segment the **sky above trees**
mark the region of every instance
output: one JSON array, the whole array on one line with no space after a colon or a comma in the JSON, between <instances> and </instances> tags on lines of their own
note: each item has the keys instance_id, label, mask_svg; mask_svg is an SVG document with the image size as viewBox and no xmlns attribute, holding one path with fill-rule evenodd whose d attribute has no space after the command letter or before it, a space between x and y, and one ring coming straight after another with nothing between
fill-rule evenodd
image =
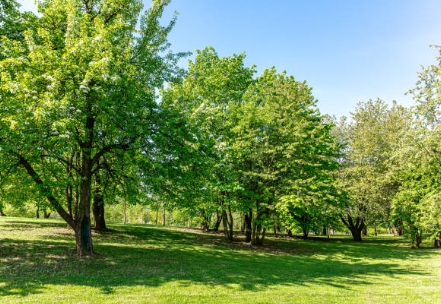
<instances>
[{"instance_id":1,"label":"sky above trees","mask_svg":"<svg viewBox=\"0 0 441 304\"><path fill-rule=\"evenodd\" d=\"M313 94L319 101L318 106L323 114L347 115L355 109L357 103L378 97L390 103L393 99L404 106L413 105L412 97L403 94L414 86L420 67L434 62L437 51L428 45L438 44L441 27L438 14L441 9L441 2L437 0L396 0L384 1L380 0L360 1L339 0L333 1L280 0L276 1L250 0L235 1L231 0L172 0L166 11L164 23L176 10L179 14L177 24L168 37L174 51L193 51L212 45L221 56L228 56L234 53L246 53L246 64L256 64L259 72L274 65L280 71L285 70L299 81L306 80L313 89ZM33 9L34 0L20 0L24 10ZM147 7L151 1L144 1ZM186 66L187 61L183 60L182 65Z\"/></svg>"}]
</instances>

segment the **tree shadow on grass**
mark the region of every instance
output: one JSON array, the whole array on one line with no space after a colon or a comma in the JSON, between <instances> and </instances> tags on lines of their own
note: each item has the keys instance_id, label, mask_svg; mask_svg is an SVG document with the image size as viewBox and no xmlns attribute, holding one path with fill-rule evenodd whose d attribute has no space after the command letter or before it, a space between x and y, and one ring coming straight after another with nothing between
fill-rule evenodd
<instances>
[{"instance_id":1,"label":"tree shadow on grass","mask_svg":"<svg viewBox=\"0 0 441 304\"><path fill-rule=\"evenodd\" d=\"M75 244L66 243L66 231L61 231L59 226L42 225L39 229L46 229L47 237L33 240L5 238L0 238L0 296L13 295L25 296L38 293L44 293L47 285L61 285L88 286L96 288L103 294L113 294L116 287L133 286L157 287L170 282L177 282L183 286L198 284L206 286L224 286L237 291L246 290L257 291L278 285L293 286L311 286L327 284L334 287L349 289L355 285L370 284L365 278L369 276L385 276L392 278L399 276L423 276L429 274L425 269L410 269L399 261L411 259L425 259L438 252L431 251L419 251L391 246L384 242L360 243L339 243L335 241L326 243L289 240L268 240L268 246L261 248L251 247L238 242L228 243L219 236L198 234L144 226L115 226L114 231L95 235L94 241L97 254L92 257L78 259L71 251ZM37 227L29 227L30 232Z\"/></svg>"}]
</instances>

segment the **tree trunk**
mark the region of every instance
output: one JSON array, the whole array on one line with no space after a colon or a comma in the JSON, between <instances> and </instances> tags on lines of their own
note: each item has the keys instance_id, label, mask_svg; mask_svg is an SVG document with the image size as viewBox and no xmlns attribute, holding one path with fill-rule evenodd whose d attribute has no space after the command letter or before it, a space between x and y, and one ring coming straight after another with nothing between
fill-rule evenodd
<instances>
[{"instance_id":1,"label":"tree trunk","mask_svg":"<svg viewBox=\"0 0 441 304\"><path fill-rule=\"evenodd\" d=\"M0 216L6 216L6 214L2 211L4 210L0 209Z\"/></svg>"},{"instance_id":2,"label":"tree trunk","mask_svg":"<svg viewBox=\"0 0 441 304\"><path fill-rule=\"evenodd\" d=\"M76 239L76 250L78 255L80 256L93 254L92 237L91 233L90 216L91 181L92 173L92 160L90 156L91 145L88 145L86 150L82 158L82 178L80 186L80 198L78 210L78 216L74 219L70 214L66 212L57 199L51 192L51 188L47 186L36 171L35 171L30 162L21 155L15 152L11 151L11 153L18 157L20 165L22 165L33 180L39 187L41 192L58 213L68 224L74 230Z\"/></svg>"},{"instance_id":3,"label":"tree trunk","mask_svg":"<svg viewBox=\"0 0 441 304\"><path fill-rule=\"evenodd\" d=\"M162 213L162 226L165 226L166 224L166 213L165 204L163 204Z\"/></svg>"},{"instance_id":4,"label":"tree trunk","mask_svg":"<svg viewBox=\"0 0 441 304\"><path fill-rule=\"evenodd\" d=\"M396 220L398 221L395 221L393 226L392 228L394 236L400 236L404 235L404 226L401 220Z\"/></svg>"},{"instance_id":5,"label":"tree trunk","mask_svg":"<svg viewBox=\"0 0 441 304\"><path fill-rule=\"evenodd\" d=\"M304 227L302 227L302 238L306 240L308 237L309 233L309 229L308 229Z\"/></svg>"},{"instance_id":6,"label":"tree trunk","mask_svg":"<svg viewBox=\"0 0 441 304\"><path fill-rule=\"evenodd\" d=\"M93 255L93 251L92 238L91 231L90 216L84 215L82 219L77 224L74 230L75 234L76 242L76 251L79 256Z\"/></svg>"},{"instance_id":7,"label":"tree trunk","mask_svg":"<svg viewBox=\"0 0 441 304\"><path fill-rule=\"evenodd\" d=\"M229 219L226 210L222 210L222 219L224 230L224 234L226 239L231 240L233 240L233 233L231 228L232 226L230 222L229 224Z\"/></svg>"},{"instance_id":8,"label":"tree trunk","mask_svg":"<svg viewBox=\"0 0 441 304\"><path fill-rule=\"evenodd\" d=\"M52 212L47 212L47 211L45 208L43 211L43 215L45 219L48 219L50 217L51 213Z\"/></svg>"},{"instance_id":9,"label":"tree trunk","mask_svg":"<svg viewBox=\"0 0 441 304\"><path fill-rule=\"evenodd\" d=\"M244 217L245 233L245 241L247 242L251 242L252 236L252 219L253 215L251 207L249 210L249 213L245 213Z\"/></svg>"},{"instance_id":10,"label":"tree trunk","mask_svg":"<svg viewBox=\"0 0 441 304\"><path fill-rule=\"evenodd\" d=\"M159 220L159 205L158 208L156 210L155 224L157 227Z\"/></svg>"},{"instance_id":11,"label":"tree trunk","mask_svg":"<svg viewBox=\"0 0 441 304\"><path fill-rule=\"evenodd\" d=\"M211 218L211 216L207 215L205 209L200 209L201 219L202 217L201 227L203 232L208 232L209 230Z\"/></svg>"},{"instance_id":12,"label":"tree trunk","mask_svg":"<svg viewBox=\"0 0 441 304\"><path fill-rule=\"evenodd\" d=\"M105 212L104 201L102 196L94 196L94 198L92 208L94 219L94 229L100 231L104 231L108 230L105 220Z\"/></svg>"},{"instance_id":13,"label":"tree trunk","mask_svg":"<svg viewBox=\"0 0 441 304\"><path fill-rule=\"evenodd\" d=\"M229 226L229 231L231 238L232 241L233 239L234 224L234 220L233 218L231 206L229 204L228 208L228 212L229 222L228 220Z\"/></svg>"},{"instance_id":14,"label":"tree trunk","mask_svg":"<svg viewBox=\"0 0 441 304\"><path fill-rule=\"evenodd\" d=\"M218 213L220 212L218 210L216 213L216 221L214 226L213 231L218 232L219 230L220 225L222 221L222 214Z\"/></svg>"},{"instance_id":15,"label":"tree trunk","mask_svg":"<svg viewBox=\"0 0 441 304\"><path fill-rule=\"evenodd\" d=\"M256 219L253 224L253 226L251 242L252 245L262 246L263 245L263 241L265 237L266 228L262 226L262 221L264 217L268 214L268 209L266 208L259 208L259 203L256 203L257 214ZM263 210L258 210L261 209Z\"/></svg>"},{"instance_id":16,"label":"tree trunk","mask_svg":"<svg viewBox=\"0 0 441 304\"><path fill-rule=\"evenodd\" d=\"M341 219L343 223L350 231L352 235L354 241L362 241L362 231L365 226L364 221L361 217L357 217L355 222L354 224L353 218L349 215L347 215L347 218L341 217Z\"/></svg>"},{"instance_id":17,"label":"tree trunk","mask_svg":"<svg viewBox=\"0 0 441 304\"><path fill-rule=\"evenodd\" d=\"M106 231L107 229L106 223L105 220L105 215L104 210L105 212L104 203L104 198L101 186L101 179L99 175L99 171L95 175L95 187L93 201L92 209L94 218L94 228L99 231Z\"/></svg>"},{"instance_id":18,"label":"tree trunk","mask_svg":"<svg viewBox=\"0 0 441 304\"><path fill-rule=\"evenodd\" d=\"M86 134L86 140L80 143L81 149L81 171L80 196L78 210L78 218L76 218L75 232L76 238L77 254L80 256L89 255L93 255L93 250L91 228L91 221L90 216L93 172L92 171L93 166L92 151L93 134L95 119L91 116L87 116L85 126ZM88 113L92 113L91 109Z\"/></svg>"}]
</instances>

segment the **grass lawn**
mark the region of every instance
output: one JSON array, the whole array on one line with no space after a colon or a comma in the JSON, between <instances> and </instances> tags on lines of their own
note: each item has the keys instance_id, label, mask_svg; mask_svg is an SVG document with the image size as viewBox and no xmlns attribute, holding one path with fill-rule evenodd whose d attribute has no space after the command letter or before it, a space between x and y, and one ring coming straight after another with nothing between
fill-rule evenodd
<instances>
[{"instance_id":1,"label":"grass lawn","mask_svg":"<svg viewBox=\"0 0 441 304\"><path fill-rule=\"evenodd\" d=\"M281 238L269 238L264 248L254 248L239 241L229 244L220 235L206 234L161 227L138 225L110 225L111 232L94 235L95 256L81 259L72 254L74 243L73 233L60 221L1 217L0 222L0 303L7 303L358 303L440 303L441 261L441 251L427 248L411 250L407 240L388 236L368 238L361 243L353 243L349 237L333 237L329 240L317 238L309 241Z\"/></svg>"}]
</instances>

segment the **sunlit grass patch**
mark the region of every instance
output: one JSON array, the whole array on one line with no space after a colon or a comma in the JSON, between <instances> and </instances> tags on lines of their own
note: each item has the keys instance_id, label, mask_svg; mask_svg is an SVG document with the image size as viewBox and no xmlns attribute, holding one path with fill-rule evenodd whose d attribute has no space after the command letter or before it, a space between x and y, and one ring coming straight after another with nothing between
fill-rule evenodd
<instances>
[{"instance_id":1,"label":"sunlit grass patch","mask_svg":"<svg viewBox=\"0 0 441 304\"><path fill-rule=\"evenodd\" d=\"M94 233L95 256L79 259L71 252L74 247L74 235L62 221L10 218L0 218L0 291L1 303L350 303L399 303L403 301L414 303L436 303L438 299L438 283L441 279L441 251L427 248L421 250L411 249L407 240L390 236L370 237L361 243L354 243L346 236L306 240L269 237L264 247L252 247L239 237L232 243L224 240L221 235L201 233L197 231L182 231L178 229L138 225L110 225L111 231L104 233Z\"/></svg>"}]
</instances>

